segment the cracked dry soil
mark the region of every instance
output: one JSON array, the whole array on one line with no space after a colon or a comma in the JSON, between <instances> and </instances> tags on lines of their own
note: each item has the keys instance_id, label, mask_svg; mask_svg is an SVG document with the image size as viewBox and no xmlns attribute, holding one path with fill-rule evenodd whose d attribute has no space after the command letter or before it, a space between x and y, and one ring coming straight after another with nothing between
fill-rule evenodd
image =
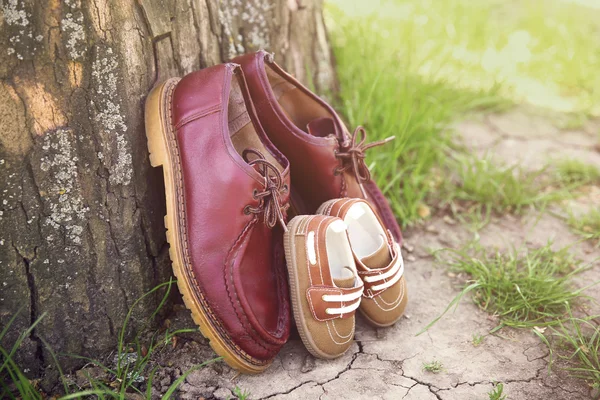
<instances>
[{"instance_id":1,"label":"cracked dry soil","mask_svg":"<svg viewBox=\"0 0 600 400\"><path fill-rule=\"evenodd\" d=\"M592 395L590 387L583 381L572 378L558 365L548 371L549 350L530 330L503 329L492 336L488 332L497 325L497 320L477 308L466 296L455 312L450 312L428 331L416 337L425 326L442 312L459 291L458 283L443 265L437 264L429 253L434 249L458 247L474 237L467 227L455 223L442 215L434 215L424 227L405 232L406 245L404 251L410 301L405 317L392 328L375 330L357 315L356 342L344 357L331 361L314 359L304 348L299 338L294 336L265 373L255 376L239 375L223 363L216 363L190 374L180 388L181 399L215 398L220 399L234 398L232 391L236 386L250 393L250 399L367 399L450 400L487 399L494 382L502 382L509 399L589 399ZM538 168L553 159L574 158L600 167L599 122L591 122L576 130L560 130L556 122L518 108L506 114L489 116L456 124L456 129L462 141L478 155L486 155L505 163L518 163L527 168ZM531 248L542 246L551 240L557 249L579 241L560 217L566 205L582 211L600 203L600 187L590 187L569 204L554 205L543 213L532 211L520 217L509 215L494 218L479 233L482 245L503 248L525 244ZM204 339L192 335L176 348L160 356L159 364L169 366L155 378L154 394L158 394L189 367L214 356ZM599 261L600 249L584 241L571 249L581 260L595 263L593 268L578 277L578 286L600 279ZM442 363L443 369L439 374L423 371L423 363L436 360ZM600 298L600 288L595 286L586 293L596 299ZM474 334L484 335L483 343L474 347L472 340ZM187 311L181 309L179 323L192 324L186 319ZM598 312L593 304L590 312Z\"/></svg>"}]
</instances>

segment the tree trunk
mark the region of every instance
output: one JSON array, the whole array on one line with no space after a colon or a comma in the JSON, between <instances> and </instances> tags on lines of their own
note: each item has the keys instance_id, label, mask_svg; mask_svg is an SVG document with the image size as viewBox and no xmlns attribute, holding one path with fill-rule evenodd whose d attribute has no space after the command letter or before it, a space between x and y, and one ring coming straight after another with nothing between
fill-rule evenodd
<instances>
[{"instance_id":1,"label":"tree trunk","mask_svg":"<svg viewBox=\"0 0 600 400\"><path fill-rule=\"evenodd\" d=\"M41 321L21 345L17 360L33 377L52 361L43 340L56 352L98 357L116 348L118 332L133 301L169 277L171 272L163 220L165 212L162 172L149 166L142 111L145 97L155 82L228 60L233 56L263 48L275 52L276 59L292 73L324 92L332 88L333 72L323 21L321 0L0 0L0 202L0 330L18 313L2 345L9 348L19 335L42 315ZM156 299L144 303L135 314L128 331L135 332L156 307ZM68 357L61 360L64 368L74 368L78 361Z\"/></svg>"}]
</instances>

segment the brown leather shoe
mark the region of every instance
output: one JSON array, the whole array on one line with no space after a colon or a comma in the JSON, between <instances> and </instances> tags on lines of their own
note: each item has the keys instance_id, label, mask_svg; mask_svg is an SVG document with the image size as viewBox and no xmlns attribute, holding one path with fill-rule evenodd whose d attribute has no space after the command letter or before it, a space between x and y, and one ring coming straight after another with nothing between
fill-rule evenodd
<instances>
[{"instance_id":1,"label":"brown leather shoe","mask_svg":"<svg viewBox=\"0 0 600 400\"><path fill-rule=\"evenodd\" d=\"M145 119L151 165L163 167L167 202L166 226L171 258L180 291L195 320L215 351L232 367L244 372L255 373L265 369L289 337L290 313L282 240L289 195L289 162L269 141L255 115L241 69L235 64L223 64L192 73L180 79L170 79L154 88L146 101Z\"/></svg>"},{"instance_id":2,"label":"brown leather shoe","mask_svg":"<svg viewBox=\"0 0 600 400\"><path fill-rule=\"evenodd\" d=\"M260 120L271 140L290 161L292 187L291 200L292 210L297 214L313 214L321 204L330 199L347 197L367 199L375 208L397 241L401 244L401 231L389 204L376 184L371 178L369 170L364 160L364 152L374 146L383 144L388 140L365 144L365 130L360 126L350 135L340 118L330 106L279 67L273 60L273 56L265 51L239 56L233 60L241 65L247 80L249 89Z\"/></svg>"},{"instance_id":3,"label":"brown leather shoe","mask_svg":"<svg viewBox=\"0 0 600 400\"><path fill-rule=\"evenodd\" d=\"M316 213L341 218L347 226L348 239L355 259L358 274L364 282L364 291L359 310L371 324L377 327L384 327L391 326L401 318L406 308L408 297L402 256L400 246L393 239L368 202L361 199L350 199L346 198L331 200L323 204Z\"/></svg>"},{"instance_id":4,"label":"brown leather shoe","mask_svg":"<svg viewBox=\"0 0 600 400\"><path fill-rule=\"evenodd\" d=\"M353 343L355 328L355 310L359 307L363 290L363 283L357 273L344 222L341 219L322 215L301 215L292 219L284 236L284 241L290 286L290 292L296 326L304 344L311 354L319 358L329 359L341 356Z\"/></svg>"}]
</instances>

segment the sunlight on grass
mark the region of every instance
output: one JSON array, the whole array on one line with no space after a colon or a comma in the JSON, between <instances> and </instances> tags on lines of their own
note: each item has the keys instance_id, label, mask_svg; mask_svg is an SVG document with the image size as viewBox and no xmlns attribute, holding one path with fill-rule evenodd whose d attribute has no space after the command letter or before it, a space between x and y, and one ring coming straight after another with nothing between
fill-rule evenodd
<instances>
[{"instance_id":1,"label":"sunlight on grass","mask_svg":"<svg viewBox=\"0 0 600 400\"><path fill-rule=\"evenodd\" d=\"M582 215L576 216L571 213L568 219L568 223L575 232L587 240L596 240L600 245L600 210L597 209L593 209Z\"/></svg>"},{"instance_id":2,"label":"sunlight on grass","mask_svg":"<svg viewBox=\"0 0 600 400\"><path fill-rule=\"evenodd\" d=\"M330 26L336 58L340 83L341 110L351 126L362 125L366 127L370 140L382 139L395 134L397 140L368 153L368 161L378 183L386 194L399 221L405 226L419 219L418 206L423 203L432 189L430 185L432 167L441 164L445 156L442 150L450 144L450 134L443 130L456 116L474 109L486 107L496 107L507 104L497 94L497 86L492 85L488 88L475 91L457 90L442 80L430 79L426 81L416 72L412 59L389 48L399 41L389 38L383 42L381 37L382 31L377 30L377 24L388 24L388 29L397 26L393 21L380 21L370 18L355 20L330 7ZM394 32L394 37L402 37L401 32Z\"/></svg>"},{"instance_id":3,"label":"sunlight on grass","mask_svg":"<svg viewBox=\"0 0 600 400\"><path fill-rule=\"evenodd\" d=\"M376 21L367 19L359 24L371 26L371 35L378 38L377 50L381 53L389 52L410 62L410 72L416 72L427 80L432 78L442 79L457 87L479 90L488 88L497 82L503 82L503 93L518 102L528 102L558 111L571 112L584 110L598 115L600 111L600 93L595 89L600 87L600 77L595 72L600 64L600 34L596 21L600 19L600 10L581 4L575 4L557 0L535 0L513 1L488 0L476 1L463 0L383 1L338 0L329 2L338 5L349 18L358 21L369 15L377 17ZM376 57L367 62L380 62Z\"/></svg>"},{"instance_id":4,"label":"sunlight on grass","mask_svg":"<svg viewBox=\"0 0 600 400\"><path fill-rule=\"evenodd\" d=\"M486 158L482 159L466 156L457 156L451 163L451 168L456 174L455 180L447 180L443 192L447 202L464 202L479 206L487 214L492 211L498 213L510 212L518 213L531 206L536 206L540 207L549 202L565 198L568 193L555 190L545 191L546 186L542 178L544 170L527 172L517 166L505 166L497 164Z\"/></svg>"},{"instance_id":5,"label":"sunlight on grass","mask_svg":"<svg viewBox=\"0 0 600 400\"><path fill-rule=\"evenodd\" d=\"M338 107L352 127L365 124L370 140L382 139L395 134L397 140L367 154L373 175L388 198L401 224L406 226L420 220L419 209L438 188L440 171L447 170L447 150L452 147L451 133L446 129L452 121L471 111L505 109L513 102L530 102L555 110L572 111L581 116L597 113L600 102L600 74L595 73L600 61L600 40L591 40L599 35L594 25L600 11L557 1L526 0L521 2L451 0L405 1L350 1L334 0L326 3L326 19L336 59L341 101Z\"/></svg>"},{"instance_id":6,"label":"sunlight on grass","mask_svg":"<svg viewBox=\"0 0 600 400\"><path fill-rule=\"evenodd\" d=\"M561 160L555 163L556 177L557 181L561 184L571 186L575 185L579 186L588 184L596 181L600 181L600 170L594 166L587 164L575 159L569 159L565 160Z\"/></svg>"},{"instance_id":7,"label":"sunlight on grass","mask_svg":"<svg viewBox=\"0 0 600 400\"><path fill-rule=\"evenodd\" d=\"M422 370L428 372L430 372L436 374L444 371L444 367L442 363L440 361L434 360L435 361L428 362L424 362L422 366Z\"/></svg>"},{"instance_id":8,"label":"sunlight on grass","mask_svg":"<svg viewBox=\"0 0 600 400\"><path fill-rule=\"evenodd\" d=\"M575 365L565 368L572 376L583 379L589 382L592 387L600 388L600 329L594 321L597 316L583 319L571 316L568 324L559 323L557 327L551 327L551 336L556 340L560 341L560 349L554 349L545 337L543 337L538 333L541 338L548 346L551 353L550 368L556 357L571 363Z\"/></svg>"},{"instance_id":9,"label":"sunlight on grass","mask_svg":"<svg viewBox=\"0 0 600 400\"><path fill-rule=\"evenodd\" d=\"M484 248L476 242L457 250L445 249L435 254L438 261L448 265L453 272L466 275L468 279L463 289L448 306L444 312L423 330L428 329L453 307L457 307L464 295L470 294L474 303L484 310L498 317L499 321L498 329L504 326L519 328L529 328L555 325L569 318L569 309L584 297L585 288L576 288L572 281L572 277L590 267L584 266L570 255L567 248L553 251L550 244L538 249L513 249L502 251Z\"/></svg>"},{"instance_id":10,"label":"sunlight on grass","mask_svg":"<svg viewBox=\"0 0 600 400\"><path fill-rule=\"evenodd\" d=\"M507 396L503 394L504 388L504 387L503 383L496 383L493 388L489 393L488 391L489 400L504 400L508 397Z\"/></svg>"}]
</instances>

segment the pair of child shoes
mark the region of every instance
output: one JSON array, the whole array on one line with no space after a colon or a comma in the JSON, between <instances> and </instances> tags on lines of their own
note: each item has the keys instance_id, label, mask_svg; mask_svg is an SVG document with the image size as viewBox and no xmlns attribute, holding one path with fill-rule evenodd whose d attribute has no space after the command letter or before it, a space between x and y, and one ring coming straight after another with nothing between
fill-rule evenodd
<instances>
[{"instance_id":1,"label":"pair of child shoes","mask_svg":"<svg viewBox=\"0 0 600 400\"><path fill-rule=\"evenodd\" d=\"M377 327L391 326L401 318L407 303L407 293L403 261L399 245L368 202L362 199L343 198L327 201L317 211L317 215L299 215L292 219L284 236L284 242L290 287L290 295L296 326L303 342L310 353L319 358L331 359L342 355L353 343L355 328L355 313L358 309L370 324Z\"/></svg>"}]
</instances>

